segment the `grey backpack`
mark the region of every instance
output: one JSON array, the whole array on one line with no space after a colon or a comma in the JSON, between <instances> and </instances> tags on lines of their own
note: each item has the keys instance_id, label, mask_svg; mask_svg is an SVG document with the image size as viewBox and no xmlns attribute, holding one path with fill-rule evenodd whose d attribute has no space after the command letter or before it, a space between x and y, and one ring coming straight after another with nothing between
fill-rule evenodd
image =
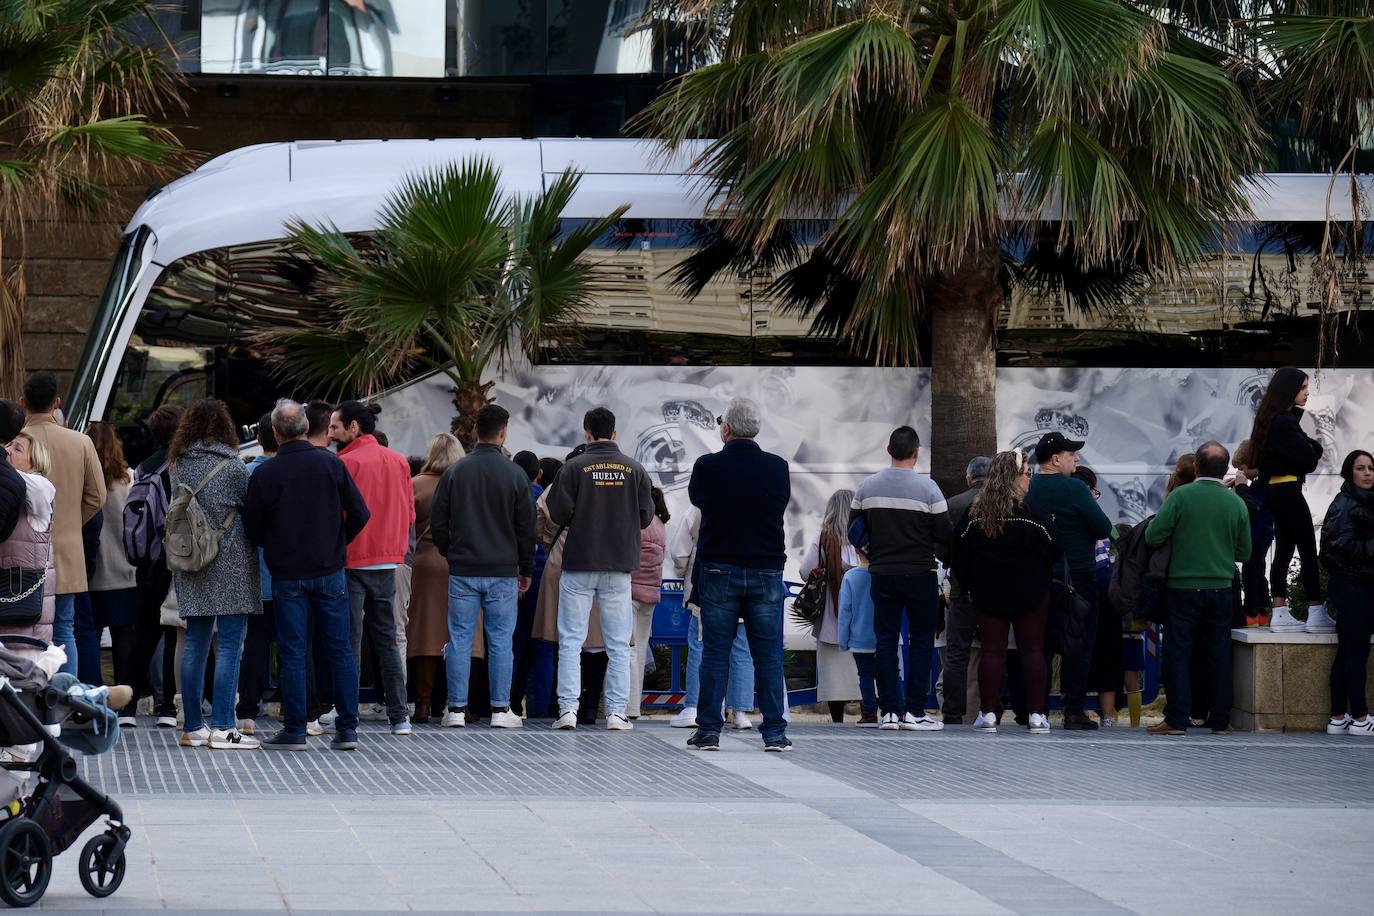
<instances>
[{"instance_id":1,"label":"grey backpack","mask_svg":"<svg viewBox=\"0 0 1374 916\"><path fill-rule=\"evenodd\" d=\"M231 509L222 525L212 529L197 496L221 470L234 463L235 459L227 459L218 465L194 489L183 482L177 485L174 497L167 511L164 541L164 554L169 570L187 573L199 572L209 566L218 555L220 542L237 517L237 509Z\"/></svg>"}]
</instances>

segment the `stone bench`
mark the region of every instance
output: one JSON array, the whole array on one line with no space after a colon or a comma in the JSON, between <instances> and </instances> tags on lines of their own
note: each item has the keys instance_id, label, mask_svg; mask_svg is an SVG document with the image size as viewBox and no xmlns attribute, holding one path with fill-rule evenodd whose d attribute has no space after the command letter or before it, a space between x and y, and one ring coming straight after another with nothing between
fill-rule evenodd
<instances>
[{"instance_id":1,"label":"stone bench","mask_svg":"<svg viewBox=\"0 0 1374 916\"><path fill-rule=\"evenodd\" d=\"M1330 712L1329 678L1336 651L1337 637L1333 634L1273 633L1263 628L1232 629L1233 651L1233 704L1231 723L1238 730L1288 732L1324 731ZM1374 698L1374 667L1370 668L1366 695Z\"/></svg>"}]
</instances>

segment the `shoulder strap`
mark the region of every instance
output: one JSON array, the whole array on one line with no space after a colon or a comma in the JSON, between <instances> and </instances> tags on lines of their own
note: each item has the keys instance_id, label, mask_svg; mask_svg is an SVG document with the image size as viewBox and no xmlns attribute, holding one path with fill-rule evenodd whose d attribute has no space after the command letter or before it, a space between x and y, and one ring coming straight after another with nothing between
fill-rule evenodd
<instances>
[{"instance_id":1,"label":"shoulder strap","mask_svg":"<svg viewBox=\"0 0 1374 916\"><path fill-rule=\"evenodd\" d=\"M197 485L191 489L191 494L196 497L208 484L213 479L225 468L237 460L230 457L219 464Z\"/></svg>"}]
</instances>

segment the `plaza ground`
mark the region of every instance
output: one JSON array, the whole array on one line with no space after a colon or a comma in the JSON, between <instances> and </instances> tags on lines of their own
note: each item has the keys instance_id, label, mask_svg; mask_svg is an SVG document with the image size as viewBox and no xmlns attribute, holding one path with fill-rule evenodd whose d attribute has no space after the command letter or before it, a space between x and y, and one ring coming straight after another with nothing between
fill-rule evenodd
<instances>
[{"instance_id":1,"label":"plaza ground","mask_svg":"<svg viewBox=\"0 0 1374 916\"><path fill-rule=\"evenodd\" d=\"M322 738L305 754L184 750L146 719L112 754L84 761L87 775L123 803L133 833L125 885L107 901L89 899L78 885L75 848L60 856L42 909L197 910L759 913L1364 913L1369 907L1363 884L1374 839L1369 797L1374 741L1318 735L1147 736L1138 732L973 735L966 727L935 734L884 733L847 726L795 725L793 754L764 754L757 732L727 733L720 754L687 751L687 732L644 721L633 733L552 732L540 721L518 732L420 727L407 739L365 724L357 753L331 753Z\"/></svg>"}]
</instances>

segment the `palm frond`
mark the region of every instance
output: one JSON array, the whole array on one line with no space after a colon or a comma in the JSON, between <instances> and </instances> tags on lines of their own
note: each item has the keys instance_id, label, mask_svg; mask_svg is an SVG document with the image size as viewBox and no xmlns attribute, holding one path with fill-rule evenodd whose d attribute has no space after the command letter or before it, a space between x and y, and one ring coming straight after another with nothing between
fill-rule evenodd
<instances>
[{"instance_id":1,"label":"palm frond","mask_svg":"<svg viewBox=\"0 0 1374 916\"><path fill-rule=\"evenodd\" d=\"M917 263L927 270L954 270L969 250L989 245L999 232L999 176L1006 169L990 124L958 97L945 95L928 98L925 105L908 119L894 143L890 159L857 194L834 233L858 273L878 273L883 280Z\"/></svg>"},{"instance_id":2,"label":"palm frond","mask_svg":"<svg viewBox=\"0 0 1374 916\"><path fill-rule=\"evenodd\" d=\"M151 123L142 115L127 115L77 124L55 126L48 134L47 140L58 150L69 152L81 147L93 155L119 158L124 160L155 164L163 162L177 153L177 145L167 140L164 126Z\"/></svg>"},{"instance_id":3,"label":"palm frond","mask_svg":"<svg viewBox=\"0 0 1374 916\"><path fill-rule=\"evenodd\" d=\"M1030 89L1041 100L1036 104L1054 114L1101 115L1104 104L1135 76L1147 69L1164 46L1165 32L1158 20L1144 15L1117 0L1012 0L1002 4L982 50L988 67L1002 62L1016 70L1016 81Z\"/></svg>"},{"instance_id":4,"label":"palm frond","mask_svg":"<svg viewBox=\"0 0 1374 916\"><path fill-rule=\"evenodd\" d=\"M566 232L559 233L561 216L580 186L580 174L569 168L552 181L542 195L516 203L513 223L514 247L511 294L516 306L510 313L525 353L533 355L542 339L563 334L574 328L593 302L593 265L585 259L593 245L612 230L629 208L625 204L604 217L582 221Z\"/></svg>"},{"instance_id":5,"label":"palm frond","mask_svg":"<svg viewBox=\"0 0 1374 916\"><path fill-rule=\"evenodd\" d=\"M331 398L368 396L379 392L408 375L408 368L416 354L408 353L403 360L395 360L394 354L382 352L364 333L354 330L311 327L280 329L259 336L255 342L274 358L278 377L302 385L311 395Z\"/></svg>"},{"instance_id":6,"label":"palm frond","mask_svg":"<svg viewBox=\"0 0 1374 916\"><path fill-rule=\"evenodd\" d=\"M1260 18L1253 25L1254 36L1274 59L1277 78L1270 82L1274 96L1282 103L1295 104L1305 126L1334 121L1352 135L1366 125L1364 110L1374 91L1374 10L1351 10L1352 15L1310 15L1278 14Z\"/></svg>"}]
</instances>

